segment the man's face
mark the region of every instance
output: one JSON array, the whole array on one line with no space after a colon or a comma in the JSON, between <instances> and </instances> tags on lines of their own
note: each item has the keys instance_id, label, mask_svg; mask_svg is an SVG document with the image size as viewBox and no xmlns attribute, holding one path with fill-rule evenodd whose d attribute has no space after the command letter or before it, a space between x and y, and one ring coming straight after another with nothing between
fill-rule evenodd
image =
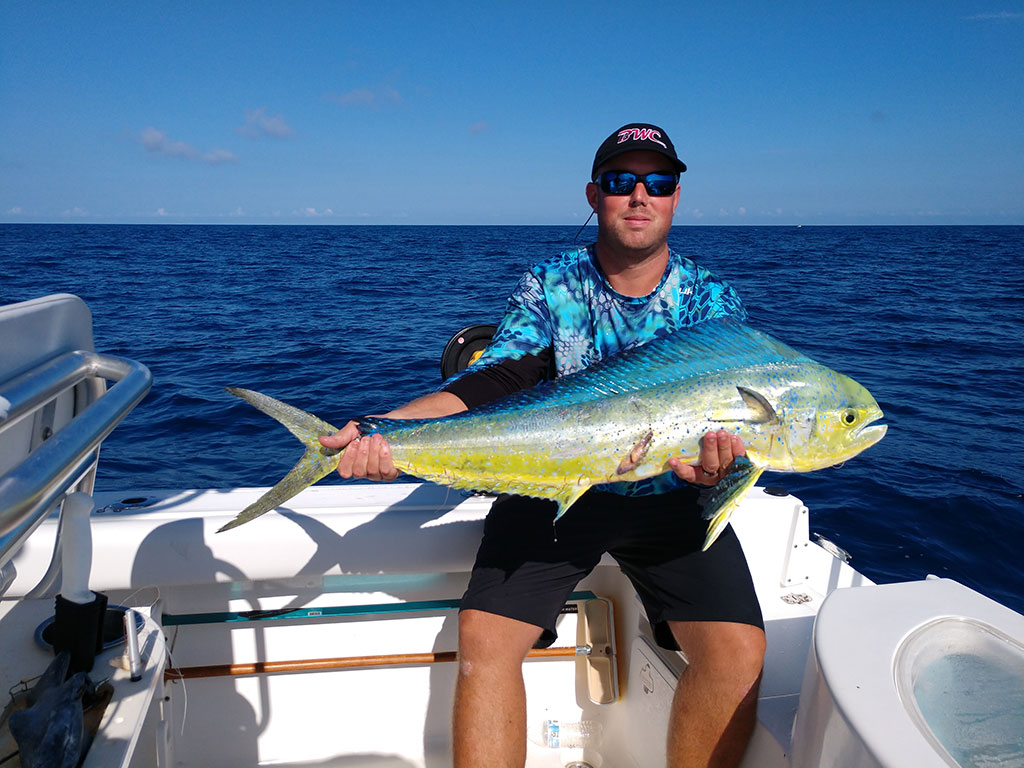
<instances>
[{"instance_id":1,"label":"man's face","mask_svg":"<svg viewBox=\"0 0 1024 768\"><path fill-rule=\"evenodd\" d=\"M628 195L611 195L604 193L596 183L588 183L586 191L588 200L598 216L599 230L599 239L617 250L640 252L645 255L655 252L665 245L679 197L678 185L672 195L663 197L650 196L642 183L637 183L632 193ZM642 175L654 172L674 173L670 162L663 156L655 152L637 151L617 156L598 169L599 173L610 170L627 171Z\"/></svg>"}]
</instances>

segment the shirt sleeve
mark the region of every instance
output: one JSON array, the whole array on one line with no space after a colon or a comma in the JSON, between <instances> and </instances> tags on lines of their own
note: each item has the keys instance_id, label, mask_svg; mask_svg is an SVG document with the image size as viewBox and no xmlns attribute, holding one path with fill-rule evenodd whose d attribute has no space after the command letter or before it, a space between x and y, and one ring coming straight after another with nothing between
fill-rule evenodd
<instances>
[{"instance_id":1,"label":"shirt sleeve","mask_svg":"<svg viewBox=\"0 0 1024 768\"><path fill-rule=\"evenodd\" d=\"M460 376L453 376L443 385L442 390L457 395L468 408L472 409L522 390L530 388L548 377L551 365L550 353L545 355L525 355L517 359L508 359L482 367L475 363Z\"/></svg>"},{"instance_id":2,"label":"shirt sleeve","mask_svg":"<svg viewBox=\"0 0 1024 768\"><path fill-rule=\"evenodd\" d=\"M699 287L695 293L693 299L694 310L692 315L697 322L722 317L731 317L744 323L748 318L747 312L735 290L727 283L718 279L708 270L703 267L698 266L697 283Z\"/></svg>"},{"instance_id":3,"label":"shirt sleeve","mask_svg":"<svg viewBox=\"0 0 1024 768\"><path fill-rule=\"evenodd\" d=\"M499 398L530 387L551 376L553 358L550 314L543 287L533 272L526 272L510 296L501 323L480 358L466 369L453 375L442 385L441 390L457 395L470 409Z\"/></svg>"}]
</instances>

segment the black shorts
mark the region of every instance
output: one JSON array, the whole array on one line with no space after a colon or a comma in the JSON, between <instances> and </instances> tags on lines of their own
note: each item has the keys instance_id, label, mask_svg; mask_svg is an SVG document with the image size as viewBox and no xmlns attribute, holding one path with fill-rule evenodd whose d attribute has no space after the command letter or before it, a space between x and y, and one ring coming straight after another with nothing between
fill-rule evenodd
<instances>
[{"instance_id":1,"label":"black shorts","mask_svg":"<svg viewBox=\"0 0 1024 768\"><path fill-rule=\"evenodd\" d=\"M500 496L486 518L483 538L461 608L485 611L539 626L544 631L536 647L547 647L555 640L555 621L577 583L595 568L605 551L611 554L631 581L644 606L659 645L677 651L677 646L666 621L719 621L743 623L765 628L744 553L731 526L727 526L707 552L700 551L708 528L697 505L698 489L688 488L673 493L635 498L590 490L554 526L555 502L517 496Z\"/></svg>"}]
</instances>

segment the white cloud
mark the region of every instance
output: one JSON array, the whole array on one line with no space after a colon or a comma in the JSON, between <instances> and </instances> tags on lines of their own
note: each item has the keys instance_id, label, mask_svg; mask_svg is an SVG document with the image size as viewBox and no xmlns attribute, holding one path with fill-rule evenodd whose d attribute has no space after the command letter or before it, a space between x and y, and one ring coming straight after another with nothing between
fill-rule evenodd
<instances>
[{"instance_id":1,"label":"white cloud","mask_svg":"<svg viewBox=\"0 0 1024 768\"><path fill-rule=\"evenodd\" d=\"M237 162L238 156L227 150L220 148L216 148L208 153L201 155L200 160L206 164L215 165L220 165L226 163Z\"/></svg>"},{"instance_id":2,"label":"white cloud","mask_svg":"<svg viewBox=\"0 0 1024 768\"><path fill-rule=\"evenodd\" d=\"M139 140L148 153L204 163L212 165L219 165L237 160L238 156L225 149L216 148L209 152L202 153L191 145L185 142L170 139L166 133L151 126L140 132Z\"/></svg>"},{"instance_id":3,"label":"white cloud","mask_svg":"<svg viewBox=\"0 0 1024 768\"><path fill-rule=\"evenodd\" d=\"M19 206L14 206L9 209L6 213L10 215L19 215L23 213L23 209Z\"/></svg>"},{"instance_id":4,"label":"white cloud","mask_svg":"<svg viewBox=\"0 0 1024 768\"><path fill-rule=\"evenodd\" d=\"M88 215L87 211L84 208L77 206L64 211L62 213L63 216L72 217L84 217Z\"/></svg>"},{"instance_id":5,"label":"white cloud","mask_svg":"<svg viewBox=\"0 0 1024 768\"><path fill-rule=\"evenodd\" d=\"M154 213L154 215L161 217L167 216L166 210L162 207L157 209Z\"/></svg>"},{"instance_id":6,"label":"white cloud","mask_svg":"<svg viewBox=\"0 0 1024 768\"><path fill-rule=\"evenodd\" d=\"M293 131L282 115L268 115L266 106L257 109L245 110L245 124L238 128L238 132L251 138L259 138L263 136L268 136L276 138L286 138L292 135Z\"/></svg>"},{"instance_id":7,"label":"white cloud","mask_svg":"<svg viewBox=\"0 0 1024 768\"><path fill-rule=\"evenodd\" d=\"M402 103L402 98L397 91L389 87L384 87L379 89L361 88L342 93L332 93L324 95L326 99L345 106L359 106L376 109L388 105L397 105Z\"/></svg>"},{"instance_id":8,"label":"white cloud","mask_svg":"<svg viewBox=\"0 0 1024 768\"><path fill-rule=\"evenodd\" d=\"M333 216L333 209L329 208L318 210L314 207L307 207L296 213L299 215L312 218L313 217L324 217Z\"/></svg>"},{"instance_id":9,"label":"white cloud","mask_svg":"<svg viewBox=\"0 0 1024 768\"><path fill-rule=\"evenodd\" d=\"M183 142L170 140L166 133L149 126L140 133L140 141L148 152L174 157L191 158L198 156L198 151L193 147Z\"/></svg>"}]
</instances>

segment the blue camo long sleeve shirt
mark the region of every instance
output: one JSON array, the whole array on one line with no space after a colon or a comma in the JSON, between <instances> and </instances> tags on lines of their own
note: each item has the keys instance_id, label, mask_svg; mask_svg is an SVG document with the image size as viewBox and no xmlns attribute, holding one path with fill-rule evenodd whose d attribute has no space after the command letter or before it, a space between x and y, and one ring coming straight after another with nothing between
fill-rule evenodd
<instances>
[{"instance_id":1,"label":"blue camo long sleeve shirt","mask_svg":"<svg viewBox=\"0 0 1024 768\"><path fill-rule=\"evenodd\" d=\"M619 294L608 283L598 265L593 245L568 251L537 264L523 275L509 298L504 317L482 356L472 366L450 378L442 388L458 395L472 407L481 403L472 393L479 380L497 375L500 367L513 368L522 360L544 361L525 379L502 380L501 387L506 395L523 386L533 386L553 364L554 376L568 375L619 352L712 318L730 316L744 321L747 315L735 290L706 269L670 250L667 268L657 287L647 296L632 297ZM634 483L611 483L597 488L633 496L665 492L685 485L672 472Z\"/></svg>"}]
</instances>

